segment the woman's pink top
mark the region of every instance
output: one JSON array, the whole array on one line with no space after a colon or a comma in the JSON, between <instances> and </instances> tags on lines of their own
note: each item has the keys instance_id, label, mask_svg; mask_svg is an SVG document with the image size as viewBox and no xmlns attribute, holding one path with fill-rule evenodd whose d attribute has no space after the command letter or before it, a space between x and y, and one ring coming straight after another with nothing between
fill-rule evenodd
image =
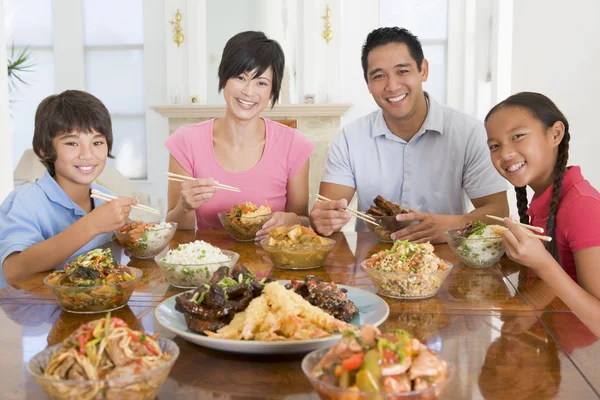
<instances>
[{"instance_id":1,"label":"woman's pink top","mask_svg":"<svg viewBox=\"0 0 600 400\"><path fill-rule=\"evenodd\" d=\"M287 184L306 163L313 149L314 145L298 131L270 120L264 119L266 130L265 147L260 161L249 170L241 172L231 172L224 169L216 159L213 143L213 131L214 119L197 124L181 127L165 141L165 145L176 160L193 178L212 178L223 184L239 188L241 192L218 190L215 195L196 210L197 225L198 229L223 229L217 216L219 212L229 210L234 205L249 201L259 206L265 204L265 198L272 207L272 212L285 211L287 196Z\"/></svg>"}]
</instances>

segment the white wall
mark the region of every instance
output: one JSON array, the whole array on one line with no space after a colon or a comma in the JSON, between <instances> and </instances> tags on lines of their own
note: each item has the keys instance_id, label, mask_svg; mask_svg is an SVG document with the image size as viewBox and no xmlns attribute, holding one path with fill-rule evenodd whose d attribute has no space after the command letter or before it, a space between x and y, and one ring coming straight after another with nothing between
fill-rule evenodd
<instances>
[{"instance_id":1,"label":"white wall","mask_svg":"<svg viewBox=\"0 0 600 400\"><path fill-rule=\"evenodd\" d=\"M339 102L352 104L352 106L341 119L342 126L351 122L377 109L377 106L368 90L363 74L361 63L361 52L362 46L369 32L379 27L379 7L377 1L345 0L342 2L341 29L341 59L339 72L331 70L327 72L334 77L338 73L342 75L341 94Z\"/></svg>"},{"instance_id":2,"label":"white wall","mask_svg":"<svg viewBox=\"0 0 600 400\"><path fill-rule=\"evenodd\" d=\"M571 0L566 7L565 1L553 0L514 1L512 65L512 93L523 91L535 91L543 93L553 100L569 120L572 137L569 164L581 166L584 175L596 188L600 188L600 170L598 166L597 150L600 146L600 137L597 119L597 109L600 104L598 97L600 90L599 68L600 64L600 25L597 20L600 15L600 0Z\"/></svg>"},{"instance_id":3,"label":"white wall","mask_svg":"<svg viewBox=\"0 0 600 400\"><path fill-rule=\"evenodd\" d=\"M12 153L11 136L9 126L10 121L9 114L8 89L8 83L7 76L0 72L0 142L3 144L0 147L0 204L13 188L13 176ZM7 71L7 66L6 61L7 59L4 20L4 6L2 1L0 1L0 71Z\"/></svg>"}]
</instances>

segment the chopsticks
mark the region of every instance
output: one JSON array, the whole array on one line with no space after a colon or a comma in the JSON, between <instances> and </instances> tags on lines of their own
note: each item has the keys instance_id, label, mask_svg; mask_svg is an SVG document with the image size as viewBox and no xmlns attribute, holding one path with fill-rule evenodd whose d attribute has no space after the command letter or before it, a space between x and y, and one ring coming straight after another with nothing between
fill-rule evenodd
<instances>
[{"instance_id":1,"label":"chopsticks","mask_svg":"<svg viewBox=\"0 0 600 400\"><path fill-rule=\"evenodd\" d=\"M519 222L513 221L516 225L535 231L539 233L544 233L544 229L543 228L525 224ZM486 217L500 222L504 222L504 219L502 218L490 215L486 215Z\"/></svg>"},{"instance_id":2,"label":"chopsticks","mask_svg":"<svg viewBox=\"0 0 600 400\"><path fill-rule=\"evenodd\" d=\"M527 236L533 238L539 239L543 241L549 242L552 241L552 238L548 236L538 235L530 231L524 231ZM505 231L509 230L508 228L501 226L499 226L498 229Z\"/></svg>"},{"instance_id":3,"label":"chopsticks","mask_svg":"<svg viewBox=\"0 0 600 400\"><path fill-rule=\"evenodd\" d=\"M167 172L168 178L168 180L178 182L183 182L186 180L197 180L197 178L193 178L193 177L181 175L169 172ZM225 190L226 190L234 192L241 192L240 189L232 186L221 184L216 184L212 186L218 189Z\"/></svg>"},{"instance_id":4,"label":"chopsticks","mask_svg":"<svg viewBox=\"0 0 600 400\"><path fill-rule=\"evenodd\" d=\"M92 189L92 193L90 197L96 199L104 200L106 201L110 201L115 199L118 197L107 193L105 193L95 189ZM142 211L143 211L156 214L160 214L160 211L151 207L140 204L136 205L132 205L132 208Z\"/></svg>"},{"instance_id":5,"label":"chopsticks","mask_svg":"<svg viewBox=\"0 0 600 400\"><path fill-rule=\"evenodd\" d=\"M346 211L347 211L355 217L373 225L380 226L379 224L375 222L375 219L371 216L367 214L360 212L349 207L346 207ZM317 201L333 201L319 194L317 194Z\"/></svg>"}]
</instances>

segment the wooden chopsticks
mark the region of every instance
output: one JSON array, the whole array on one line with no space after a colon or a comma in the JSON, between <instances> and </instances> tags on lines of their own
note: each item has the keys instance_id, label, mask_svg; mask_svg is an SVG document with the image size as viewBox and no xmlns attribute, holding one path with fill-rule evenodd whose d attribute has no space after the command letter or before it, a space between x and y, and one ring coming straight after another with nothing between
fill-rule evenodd
<instances>
[{"instance_id":1,"label":"wooden chopsticks","mask_svg":"<svg viewBox=\"0 0 600 400\"><path fill-rule=\"evenodd\" d=\"M168 181L169 180L177 182L183 182L186 180L197 180L197 178L195 178L188 176L181 175L169 172L167 172L168 177ZM212 186L218 189L225 190L226 190L234 192L241 192L240 189L232 186L221 184L216 184Z\"/></svg>"},{"instance_id":2,"label":"wooden chopsticks","mask_svg":"<svg viewBox=\"0 0 600 400\"><path fill-rule=\"evenodd\" d=\"M92 190L91 198L109 201L116 199L118 197L107 193L105 193L95 189ZM140 204L136 205L132 205L132 208L142 211L144 211L149 213L160 214L159 210Z\"/></svg>"},{"instance_id":3,"label":"wooden chopsticks","mask_svg":"<svg viewBox=\"0 0 600 400\"><path fill-rule=\"evenodd\" d=\"M345 209L351 214L355 216L355 217L373 225L380 226L375 220L373 217L367 214L360 212L349 207ZM319 194L317 194L317 201L333 201Z\"/></svg>"},{"instance_id":4,"label":"wooden chopsticks","mask_svg":"<svg viewBox=\"0 0 600 400\"><path fill-rule=\"evenodd\" d=\"M530 231L524 231L527 236L530 237L538 239L544 241L548 242L552 241L552 238L548 236L538 235ZM503 231L507 231L509 229L505 227L500 226L497 228Z\"/></svg>"},{"instance_id":5,"label":"wooden chopsticks","mask_svg":"<svg viewBox=\"0 0 600 400\"><path fill-rule=\"evenodd\" d=\"M544 233L544 229L543 228L525 224L519 222L513 221L516 225L535 231L539 233ZM500 222L504 222L504 219L502 218L490 215L486 215L486 217Z\"/></svg>"},{"instance_id":6,"label":"wooden chopsticks","mask_svg":"<svg viewBox=\"0 0 600 400\"><path fill-rule=\"evenodd\" d=\"M514 221L512 222L517 225L529 229L526 233L528 237L536 238L548 242L552 241L552 237L541 235L537 235L530 231L531 230L541 233L544 233L544 229L542 228L529 225ZM502 218L490 215L485 216L489 218L500 222L504 222L504 219ZM499 228L504 231L508 230L508 228L504 227Z\"/></svg>"}]
</instances>

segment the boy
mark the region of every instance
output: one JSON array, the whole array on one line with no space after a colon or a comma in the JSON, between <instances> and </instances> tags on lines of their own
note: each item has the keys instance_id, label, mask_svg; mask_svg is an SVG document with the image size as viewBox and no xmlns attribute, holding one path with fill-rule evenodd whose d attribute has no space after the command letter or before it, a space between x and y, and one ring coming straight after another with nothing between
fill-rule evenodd
<instances>
[{"instance_id":1,"label":"boy","mask_svg":"<svg viewBox=\"0 0 600 400\"><path fill-rule=\"evenodd\" d=\"M99 99L86 92L69 90L60 94L49 96L41 102L36 111L33 144L33 149L47 169L43 177L35 182L16 188L0 206L0 286L14 283L35 273L51 270L70 258L102 246L110 240L114 231L125 224L132 205L138 202L133 198L120 198L107 202L90 198L91 188L107 192L104 188L92 183L102 171L110 154L113 138L109 112Z\"/></svg>"}]
</instances>

